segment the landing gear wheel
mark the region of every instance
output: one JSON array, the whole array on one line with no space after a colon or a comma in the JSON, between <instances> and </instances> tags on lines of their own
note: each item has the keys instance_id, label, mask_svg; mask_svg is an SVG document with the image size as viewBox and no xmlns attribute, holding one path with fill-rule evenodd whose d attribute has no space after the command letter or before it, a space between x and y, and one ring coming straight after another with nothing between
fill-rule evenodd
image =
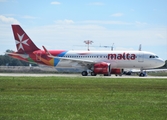
<instances>
[{"instance_id":1,"label":"landing gear wheel","mask_svg":"<svg viewBox=\"0 0 167 120\"><path fill-rule=\"evenodd\" d=\"M91 72L91 76L96 76L97 74L93 72Z\"/></svg>"},{"instance_id":2,"label":"landing gear wheel","mask_svg":"<svg viewBox=\"0 0 167 120\"><path fill-rule=\"evenodd\" d=\"M142 77L146 76L146 74L142 73L140 73L139 76Z\"/></svg>"},{"instance_id":3,"label":"landing gear wheel","mask_svg":"<svg viewBox=\"0 0 167 120\"><path fill-rule=\"evenodd\" d=\"M140 73L139 76L142 77L144 76L143 73Z\"/></svg>"},{"instance_id":4,"label":"landing gear wheel","mask_svg":"<svg viewBox=\"0 0 167 120\"><path fill-rule=\"evenodd\" d=\"M104 76L111 76L111 74L104 74Z\"/></svg>"},{"instance_id":5,"label":"landing gear wheel","mask_svg":"<svg viewBox=\"0 0 167 120\"><path fill-rule=\"evenodd\" d=\"M81 74L83 75L81 76L87 76L88 75L87 71L83 71Z\"/></svg>"},{"instance_id":6,"label":"landing gear wheel","mask_svg":"<svg viewBox=\"0 0 167 120\"><path fill-rule=\"evenodd\" d=\"M119 76L122 76L122 74L119 74Z\"/></svg>"}]
</instances>

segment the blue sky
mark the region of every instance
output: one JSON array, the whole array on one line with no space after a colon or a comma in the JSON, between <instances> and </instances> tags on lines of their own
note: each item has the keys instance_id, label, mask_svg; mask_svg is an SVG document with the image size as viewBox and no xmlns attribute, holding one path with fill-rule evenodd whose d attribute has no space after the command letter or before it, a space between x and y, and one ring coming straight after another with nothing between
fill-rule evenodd
<instances>
[{"instance_id":1,"label":"blue sky","mask_svg":"<svg viewBox=\"0 0 167 120\"><path fill-rule=\"evenodd\" d=\"M7 48L8 49L16 50L15 43L11 29L11 24L20 24L27 33L38 47L42 49L42 44L48 49L55 49L78 50L85 50L87 49L83 41L86 40L91 40L94 42L89 49L94 50L108 50L111 48L104 48L98 46L110 46L114 43L115 50L137 50L139 45L142 44L142 50L156 53L160 57L167 60L167 0L100 0L86 0L82 1L76 0L36 0L32 1L28 0L0 0L0 42L1 40L0 54L4 54Z\"/></svg>"}]
</instances>

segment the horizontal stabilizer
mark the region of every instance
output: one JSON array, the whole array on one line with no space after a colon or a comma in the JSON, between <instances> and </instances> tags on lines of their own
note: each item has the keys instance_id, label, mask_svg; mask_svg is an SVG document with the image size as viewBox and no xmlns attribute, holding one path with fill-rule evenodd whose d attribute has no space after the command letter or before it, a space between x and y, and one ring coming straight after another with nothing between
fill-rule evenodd
<instances>
[{"instance_id":1,"label":"horizontal stabilizer","mask_svg":"<svg viewBox=\"0 0 167 120\"><path fill-rule=\"evenodd\" d=\"M52 56L48 50L43 46L42 46L44 50L48 56Z\"/></svg>"}]
</instances>

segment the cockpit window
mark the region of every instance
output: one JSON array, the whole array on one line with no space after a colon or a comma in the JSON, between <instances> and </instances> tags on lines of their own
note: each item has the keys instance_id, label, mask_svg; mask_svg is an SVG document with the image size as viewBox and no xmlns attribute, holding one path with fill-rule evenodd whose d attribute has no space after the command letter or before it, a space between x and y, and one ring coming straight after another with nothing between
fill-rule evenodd
<instances>
[{"instance_id":1,"label":"cockpit window","mask_svg":"<svg viewBox=\"0 0 167 120\"><path fill-rule=\"evenodd\" d=\"M153 54L152 56L151 54L150 58L154 58Z\"/></svg>"},{"instance_id":2,"label":"cockpit window","mask_svg":"<svg viewBox=\"0 0 167 120\"><path fill-rule=\"evenodd\" d=\"M150 55L149 59L150 58L160 58L158 56Z\"/></svg>"}]
</instances>

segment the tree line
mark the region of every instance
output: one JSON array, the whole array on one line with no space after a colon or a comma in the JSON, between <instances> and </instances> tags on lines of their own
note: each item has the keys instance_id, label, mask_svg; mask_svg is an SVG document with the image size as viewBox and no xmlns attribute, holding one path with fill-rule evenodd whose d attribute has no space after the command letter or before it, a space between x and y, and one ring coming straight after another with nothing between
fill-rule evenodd
<instances>
[{"instance_id":1,"label":"tree line","mask_svg":"<svg viewBox=\"0 0 167 120\"><path fill-rule=\"evenodd\" d=\"M4 55L0 55L0 66L29 66L30 63L16 59L15 59L11 57L6 54ZM11 50L6 50L6 52L14 52ZM37 64L30 64L33 66L37 66Z\"/></svg>"}]
</instances>

